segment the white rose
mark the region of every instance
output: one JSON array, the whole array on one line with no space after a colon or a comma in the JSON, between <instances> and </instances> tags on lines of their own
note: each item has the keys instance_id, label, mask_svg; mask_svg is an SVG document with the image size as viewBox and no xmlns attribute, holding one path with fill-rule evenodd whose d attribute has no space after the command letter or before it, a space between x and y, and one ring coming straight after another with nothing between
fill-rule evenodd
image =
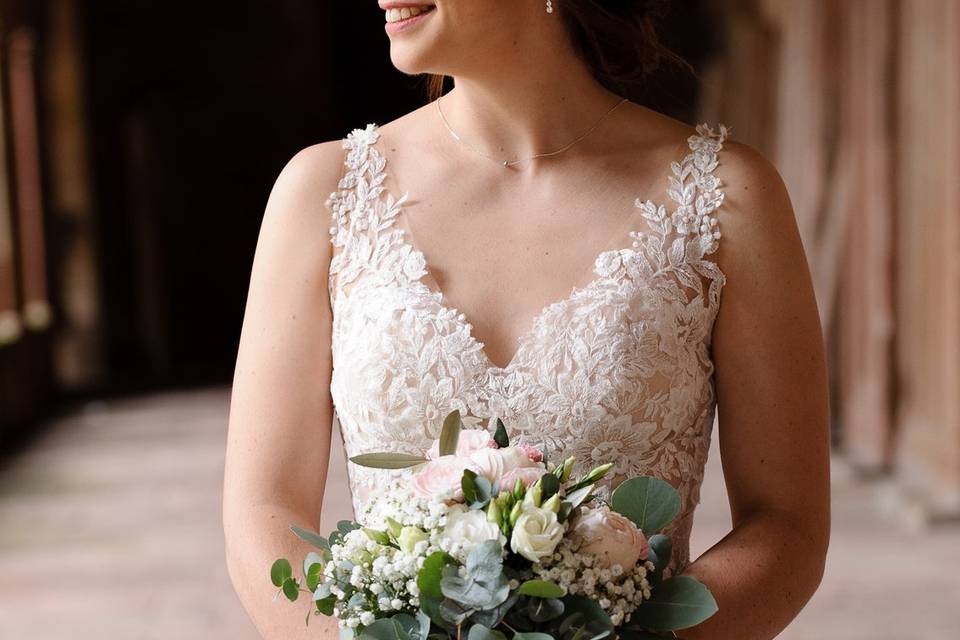
<instances>
[{"instance_id":1,"label":"white rose","mask_svg":"<svg viewBox=\"0 0 960 640\"><path fill-rule=\"evenodd\" d=\"M457 543L461 545L462 557L465 558L476 544L489 540L496 540L502 545L506 543L506 538L496 524L488 521L485 511L479 509L471 510L463 505L455 505L448 513L445 527L439 535L438 540L442 548L449 548L449 543Z\"/></svg>"},{"instance_id":2,"label":"white rose","mask_svg":"<svg viewBox=\"0 0 960 640\"><path fill-rule=\"evenodd\" d=\"M511 539L511 549L533 562L538 562L542 559L552 554L563 536L564 525L558 521L557 513L542 508L530 506L525 508L514 526Z\"/></svg>"},{"instance_id":3,"label":"white rose","mask_svg":"<svg viewBox=\"0 0 960 640\"><path fill-rule=\"evenodd\" d=\"M602 566L609 567L618 563L626 572L633 568L639 560L647 558L649 551L648 539L633 522L624 516L606 507L594 508L582 508L579 514L571 523L571 537L580 543L579 551L590 554L597 557Z\"/></svg>"}]
</instances>

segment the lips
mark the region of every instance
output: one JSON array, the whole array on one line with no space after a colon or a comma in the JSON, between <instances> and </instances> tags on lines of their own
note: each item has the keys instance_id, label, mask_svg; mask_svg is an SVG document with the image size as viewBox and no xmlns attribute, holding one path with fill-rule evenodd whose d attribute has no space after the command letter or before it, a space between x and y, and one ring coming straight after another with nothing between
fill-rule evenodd
<instances>
[{"instance_id":1,"label":"lips","mask_svg":"<svg viewBox=\"0 0 960 640\"><path fill-rule=\"evenodd\" d=\"M429 3L418 3L400 0L383 0L380 6L385 10L385 30L391 35L415 26L424 20L436 10L436 6Z\"/></svg>"}]
</instances>

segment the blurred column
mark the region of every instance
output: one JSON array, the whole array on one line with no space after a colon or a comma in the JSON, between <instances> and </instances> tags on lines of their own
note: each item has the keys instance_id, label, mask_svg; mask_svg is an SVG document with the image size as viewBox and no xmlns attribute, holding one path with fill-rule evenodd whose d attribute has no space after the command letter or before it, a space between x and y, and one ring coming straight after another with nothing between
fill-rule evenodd
<instances>
[{"instance_id":1,"label":"blurred column","mask_svg":"<svg viewBox=\"0 0 960 640\"><path fill-rule=\"evenodd\" d=\"M926 518L960 516L960 3L955 0L928 0L924 2L901 1L898 19L900 41L898 106L899 162L897 176L899 220L898 230L899 280L897 284L897 359L901 370L900 439L897 460L901 485Z\"/></svg>"},{"instance_id":2,"label":"blurred column","mask_svg":"<svg viewBox=\"0 0 960 640\"><path fill-rule=\"evenodd\" d=\"M11 207L11 197L8 180L9 170L6 153L0 152L0 347L16 341L23 332L18 303L17 283L13 240L14 236L13 219ZM7 131L5 125L5 99L2 82L0 82L0 150L7 149ZM0 46L0 69L5 62L5 53Z\"/></svg>"},{"instance_id":3,"label":"blurred column","mask_svg":"<svg viewBox=\"0 0 960 640\"><path fill-rule=\"evenodd\" d=\"M54 347L55 369L60 382L64 387L74 388L92 384L102 376L101 295L98 280L99 265L96 226L97 218L91 190L90 161L82 34L76 0L49 0L46 15L45 59L42 76L45 90L45 120L47 145L46 164L49 170L49 206L56 222L54 267L58 284L57 305L63 318Z\"/></svg>"},{"instance_id":4,"label":"blurred column","mask_svg":"<svg viewBox=\"0 0 960 640\"><path fill-rule=\"evenodd\" d=\"M35 37L30 29L21 27L11 32L9 43L9 81L16 192L23 301L22 311L24 324L28 329L41 330L49 326L52 314L47 292L47 271L37 119L37 105L34 80Z\"/></svg>"},{"instance_id":5,"label":"blurred column","mask_svg":"<svg viewBox=\"0 0 960 640\"><path fill-rule=\"evenodd\" d=\"M836 62L841 71L837 87L839 113L836 160L827 198L839 205L826 209L827 217L836 216L845 220L844 241L835 250L821 254L834 257L826 266L837 273L835 323L838 406L843 431L842 450L862 471L887 473L893 469L894 419L896 396L893 351L893 299L894 274L893 229L895 194L892 169L895 135L893 92L896 80L891 63L897 53L892 0L856 0L842 4L842 57Z\"/></svg>"}]
</instances>

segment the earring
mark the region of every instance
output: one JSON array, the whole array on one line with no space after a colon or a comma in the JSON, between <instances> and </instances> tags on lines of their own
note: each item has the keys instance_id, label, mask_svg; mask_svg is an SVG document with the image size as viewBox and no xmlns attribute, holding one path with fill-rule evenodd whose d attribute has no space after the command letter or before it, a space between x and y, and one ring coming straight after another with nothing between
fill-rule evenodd
<instances>
[{"instance_id":1,"label":"earring","mask_svg":"<svg viewBox=\"0 0 960 640\"><path fill-rule=\"evenodd\" d=\"M552 1L550 0L546 0L546 12L548 13L552 13L553 11Z\"/></svg>"}]
</instances>

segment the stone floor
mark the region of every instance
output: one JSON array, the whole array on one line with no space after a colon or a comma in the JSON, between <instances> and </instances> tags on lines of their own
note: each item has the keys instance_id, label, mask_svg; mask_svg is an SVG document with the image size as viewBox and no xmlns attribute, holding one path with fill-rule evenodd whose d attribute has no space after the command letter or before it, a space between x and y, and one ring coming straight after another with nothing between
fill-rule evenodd
<instances>
[{"instance_id":1,"label":"stone floor","mask_svg":"<svg viewBox=\"0 0 960 640\"><path fill-rule=\"evenodd\" d=\"M233 593L224 567L220 515L223 452L229 390L216 388L89 404L81 411L61 419L30 451L0 470L0 640L38 640L253 639L257 637ZM788 640L949 640L960 638L960 530L946 527L916 534L895 526L880 514L872 489L855 480L837 460L834 475L834 523L828 570L820 590L780 639ZM693 558L727 533L730 525L715 439L694 532ZM334 521L348 510L341 489L330 496L324 520ZM343 466L338 452L332 473L342 485Z\"/></svg>"}]
</instances>

